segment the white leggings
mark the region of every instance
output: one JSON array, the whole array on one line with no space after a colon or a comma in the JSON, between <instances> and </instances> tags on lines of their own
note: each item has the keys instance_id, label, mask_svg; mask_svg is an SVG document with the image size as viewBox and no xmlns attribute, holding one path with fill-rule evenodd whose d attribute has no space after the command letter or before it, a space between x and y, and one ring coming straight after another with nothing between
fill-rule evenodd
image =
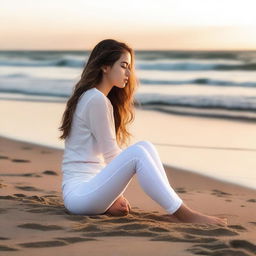
<instances>
[{"instance_id":1,"label":"white leggings","mask_svg":"<svg viewBox=\"0 0 256 256\"><path fill-rule=\"evenodd\" d=\"M145 193L165 209L168 213L173 214L181 206L182 202L181 198L176 193L170 185L161 161L158 153L153 144L148 141L140 141L130 146L125 149L97 174L91 179L85 182L81 181L79 185L74 186L74 189L68 194L64 200L65 207L73 214L90 215L101 214L105 213L107 210L125 190L129 184L134 174L136 173L140 184Z\"/></svg>"}]
</instances>

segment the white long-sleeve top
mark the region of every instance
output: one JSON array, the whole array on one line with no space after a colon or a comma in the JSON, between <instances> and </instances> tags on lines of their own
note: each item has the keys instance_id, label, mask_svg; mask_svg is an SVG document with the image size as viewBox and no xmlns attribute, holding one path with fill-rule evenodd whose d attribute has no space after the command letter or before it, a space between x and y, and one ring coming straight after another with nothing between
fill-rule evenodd
<instances>
[{"instance_id":1,"label":"white long-sleeve top","mask_svg":"<svg viewBox=\"0 0 256 256\"><path fill-rule=\"evenodd\" d=\"M69 181L86 181L94 176L115 157L122 151L117 144L113 111L113 107L110 101L101 91L96 88L91 88L81 95L73 116L71 130L69 136L66 138L62 164L63 177L62 186L63 186Z\"/></svg>"}]
</instances>

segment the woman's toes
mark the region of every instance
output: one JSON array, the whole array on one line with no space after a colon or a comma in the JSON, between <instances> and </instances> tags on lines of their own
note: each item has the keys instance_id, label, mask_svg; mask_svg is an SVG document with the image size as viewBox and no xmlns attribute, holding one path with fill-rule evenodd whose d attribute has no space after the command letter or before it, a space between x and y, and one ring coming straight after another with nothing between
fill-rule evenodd
<instances>
[{"instance_id":1,"label":"woman's toes","mask_svg":"<svg viewBox=\"0 0 256 256\"><path fill-rule=\"evenodd\" d=\"M225 225L229 224L227 222L227 218L222 218L220 219L222 224Z\"/></svg>"},{"instance_id":2,"label":"woman's toes","mask_svg":"<svg viewBox=\"0 0 256 256\"><path fill-rule=\"evenodd\" d=\"M129 212L129 210L127 206L125 207L123 207L121 211L125 214L128 214Z\"/></svg>"}]
</instances>

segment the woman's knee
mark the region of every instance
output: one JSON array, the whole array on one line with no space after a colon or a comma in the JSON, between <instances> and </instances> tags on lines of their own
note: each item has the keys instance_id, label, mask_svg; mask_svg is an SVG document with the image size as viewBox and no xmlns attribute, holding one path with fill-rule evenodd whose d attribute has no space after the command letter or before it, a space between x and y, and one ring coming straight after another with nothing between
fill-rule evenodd
<instances>
[{"instance_id":1,"label":"woman's knee","mask_svg":"<svg viewBox=\"0 0 256 256\"><path fill-rule=\"evenodd\" d=\"M138 158L145 158L143 157L147 156L147 152L145 148L146 147L143 147L142 143L138 143L140 142L134 144L130 147L130 151L133 157Z\"/></svg>"},{"instance_id":2,"label":"woman's knee","mask_svg":"<svg viewBox=\"0 0 256 256\"><path fill-rule=\"evenodd\" d=\"M149 141L147 140L142 140L140 141L134 144L136 144L141 145L146 148L151 148L155 146Z\"/></svg>"}]
</instances>

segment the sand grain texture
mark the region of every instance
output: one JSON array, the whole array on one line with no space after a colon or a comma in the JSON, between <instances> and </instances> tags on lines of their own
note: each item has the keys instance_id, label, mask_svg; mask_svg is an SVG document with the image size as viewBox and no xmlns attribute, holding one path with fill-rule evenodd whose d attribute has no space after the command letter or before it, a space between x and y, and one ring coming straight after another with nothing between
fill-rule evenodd
<instances>
[{"instance_id":1,"label":"sand grain texture","mask_svg":"<svg viewBox=\"0 0 256 256\"><path fill-rule=\"evenodd\" d=\"M256 219L252 213L256 212L256 203L255 191L238 186L221 182L182 170L166 167L168 177L176 191L188 205L205 213L229 218L229 227L220 227L212 225L171 223L167 221L165 212L159 205L146 195L140 187L135 176L124 194L131 204L132 210L128 216L122 217L112 217L105 215L86 216L72 215L64 207L61 195L61 175L60 168L62 151L4 138L0 138L0 187L1 191L0 202L1 227L0 242L0 251L7 255L54 255L58 252L62 255L80 255L84 253L94 255L113 255L113 251L117 255L218 255L255 255Z\"/></svg>"}]
</instances>

